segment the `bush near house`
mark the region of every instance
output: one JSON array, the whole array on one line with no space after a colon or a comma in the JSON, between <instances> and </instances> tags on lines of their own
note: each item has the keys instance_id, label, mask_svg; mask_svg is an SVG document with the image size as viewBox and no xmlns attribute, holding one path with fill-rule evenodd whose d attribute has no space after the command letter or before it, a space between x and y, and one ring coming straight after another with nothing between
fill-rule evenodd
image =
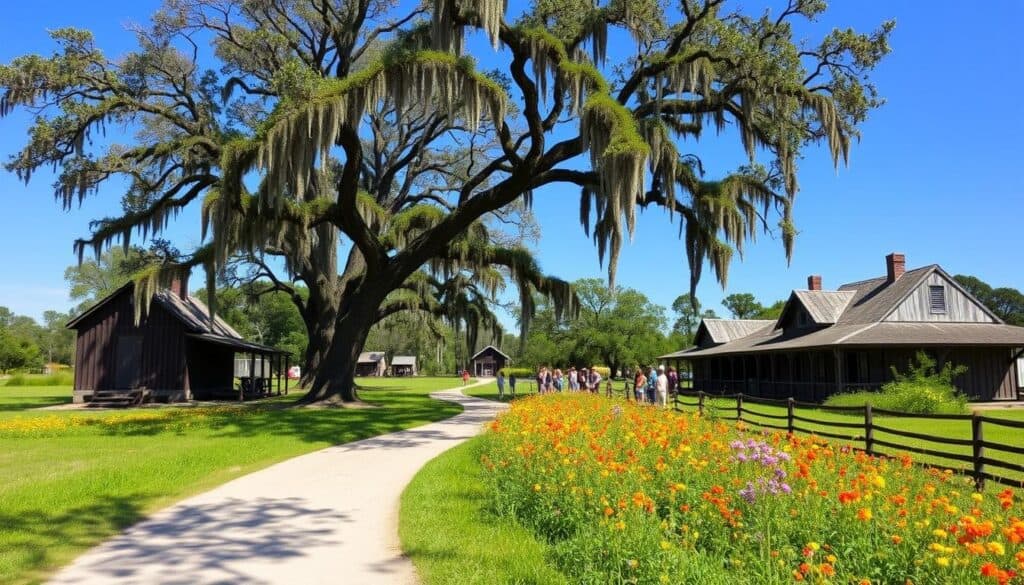
<instances>
[{"instance_id":1,"label":"bush near house","mask_svg":"<svg viewBox=\"0 0 1024 585\"><path fill-rule=\"evenodd\" d=\"M530 529L547 546L552 563L574 583L691 583L734 585L794 582L864 584L895 583L1010 583L1024 566L1024 508L1013 490L976 494L967 478L914 466L909 457L879 459L811 437L755 432L706 418L606 400L585 394L562 394L523 399L493 423L483 439L481 462L494 510Z\"/></svg>"},{"instance_id":2,"label":"bush near house","mask_svg":"<svg viewBox=\"0 0 1024 585\"><path fill-rule=\"evenodd\" d=\"M868 402L875 408L917 414L958 414L967 412L967 398L953 384L953 380L967 371L966 366L955 366L948 362L939 370L936 361L924 352L918 352L915 357L915 363L908 363L906 374L901 374L893 367L894 381L885 384L879 392L866 391L840 394L831 397L825 401L825 406L862 406Z\"/></svg>"}]
</instances>

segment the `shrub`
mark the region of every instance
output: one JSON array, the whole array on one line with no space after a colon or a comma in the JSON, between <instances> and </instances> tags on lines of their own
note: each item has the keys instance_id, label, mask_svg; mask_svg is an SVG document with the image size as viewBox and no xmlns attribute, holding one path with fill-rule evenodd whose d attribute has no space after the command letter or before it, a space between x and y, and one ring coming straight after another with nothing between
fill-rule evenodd
<instances>
[{"instance_id":1,"label":"shrub","mask_svg":"<svg viewBox=\"0 0 1024 585\"><path fill-rule=\"evenodd\" d=\"M533 377L536 372L530 368L520 367L506 367L501 370L507 378L508 376L515 375L517 379L521 379Z\"/></svg>"},{"instance_id":2,"label":"shrub","mask_svg":"<svg viewBox=\"0 0 1024 585\"><path fill-rule=\"evenodd\" d=\"M74 382L74 376L72 372L60 372L60 373L45 375L21 374L15 374L7 379L5 386L57 386L72 385Z\"/></svg>"},{"instance_id":3,"label":"shrub","mask_svg":"<svg viewBox=\"0 0 1024 585\"><path fill-rule=\"evenodd\" d=\"M995 584L994 575L1009 575L1024 568L1024 509L1015 491L973 493L971 478L913 465L909 456L877 458L815 438L758 431L710 419L581 394L563 394L527 398L514 404L492 424L483 439L482 464L493 509L533 531L570 582L585 584L699 583L703 585L746 585L794 582L845 584L918 583Z\"/></svg>"},{"instance_id":4,"label":"shrub","mask_svg":"<svg viewBox=\"0 0 1024 585\"><path fill-rule=\"evenodd\" d=\"M836 395L824 401L826 406L862 406L869 402L874 408L918 414L931 414L940 413L953 414L966 412L967 398L953 384L953 380L967 371L966 366L955 366L948 362L941 369L937 369L935 360L923 352L917 352L914 361L908 364L907 373L902 374L892 367L894 380L884 385L879 392L862 391Z\"/></svg>"}]
</instances>

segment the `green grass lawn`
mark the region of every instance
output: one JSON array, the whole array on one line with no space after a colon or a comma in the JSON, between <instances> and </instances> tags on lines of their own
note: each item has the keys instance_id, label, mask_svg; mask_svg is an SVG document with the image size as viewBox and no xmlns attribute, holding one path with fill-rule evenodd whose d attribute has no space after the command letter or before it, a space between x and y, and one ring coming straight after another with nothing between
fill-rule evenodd
<instances>
[{"instance_id":1,"label":"green grass lawn","mask_svg":"<svg viewBox=\"0 0 1024 585\"><path fill-rule=\"evenodd\" d=\"M453 378L389 378L360 380L362 398L380 408L338 409L286 408L298 394L236 406L92 411L43 411L27 409L70 400L69 387L0 387L0 526L0 584L36 583L83 551L161 507L244 474L312 450L424 424L458 414L461 406L428 398L427 392L461 385L461 380Z\"/></svg>"},{"instance_id":2,"label":"green grass lawn","mask_svg":"<svg viewBox=\"0 0 1024 585\"><path fill-rule=\"evenodd\" d=\"M487 508L487 495L481 478L482 470L479 461L480 439L474 439L444 453L427 464L415 477L402 494L399 531L403 549L412 558L424 585L559 584L568 582L565 577L545 561L545 545L535 539L528 530L490 513Z\"/></svg>"},{"instance_id":3,"label":"green grass lawn","mask_svg":"<svg viewBox=\"0 0 1024 585\"><path fill-rule=\"evenodd\" d=\"M72 399L70 386L0 386L0 421L12 413L29 409L55 405L59 404L70 403Z\"/></svg>"}]
</instances>

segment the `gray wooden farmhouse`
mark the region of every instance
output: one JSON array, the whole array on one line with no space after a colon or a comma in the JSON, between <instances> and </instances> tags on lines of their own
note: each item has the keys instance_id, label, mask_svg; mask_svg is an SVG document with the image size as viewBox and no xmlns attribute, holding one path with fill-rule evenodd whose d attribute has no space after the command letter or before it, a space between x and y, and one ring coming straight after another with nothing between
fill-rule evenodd
<instances>
[{"instance_id":1,"label":"gray wooden farmhouse","mask_svg":"<svg viewBox=\"0 0 1024 585\"><path fill-rule=\"evenodd\" d=\"M703 319L696 332L695 347L661 357L663 361L691 363L694 389L713 393L734 392L772 398L792 397L806 401L819 401L838 392L878 388L892 379L892 366L904 372L916 352L924 350L941 364L949 362L969 368L955 383L972 400L1017 400L1024 384L1024 328L1005 324L936 264L906 271L904 254L894 253L886 257L887 275L844 285L833 291L822 289L820 276L808 277L808 290L793 290L778 320L747 320Z\"/></svg>"}]
</instances>

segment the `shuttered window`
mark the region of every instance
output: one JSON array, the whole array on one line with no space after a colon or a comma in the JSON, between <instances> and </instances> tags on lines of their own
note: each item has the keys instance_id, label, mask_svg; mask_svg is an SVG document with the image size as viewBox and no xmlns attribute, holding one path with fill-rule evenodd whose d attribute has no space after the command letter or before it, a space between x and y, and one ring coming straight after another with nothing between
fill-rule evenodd
<instances>
[{"instance_id":1,"label":"shuttered window","mask_svg":"<svg viewBox=\"0 0 1024 585\"><path fill-rule=\"evenodd\" d=\"M945 292L945 287L940 285L936 286L930 286L930 312L934 314L939 313L946 313L947 311Z\"/></svg>"}]
</instances>

